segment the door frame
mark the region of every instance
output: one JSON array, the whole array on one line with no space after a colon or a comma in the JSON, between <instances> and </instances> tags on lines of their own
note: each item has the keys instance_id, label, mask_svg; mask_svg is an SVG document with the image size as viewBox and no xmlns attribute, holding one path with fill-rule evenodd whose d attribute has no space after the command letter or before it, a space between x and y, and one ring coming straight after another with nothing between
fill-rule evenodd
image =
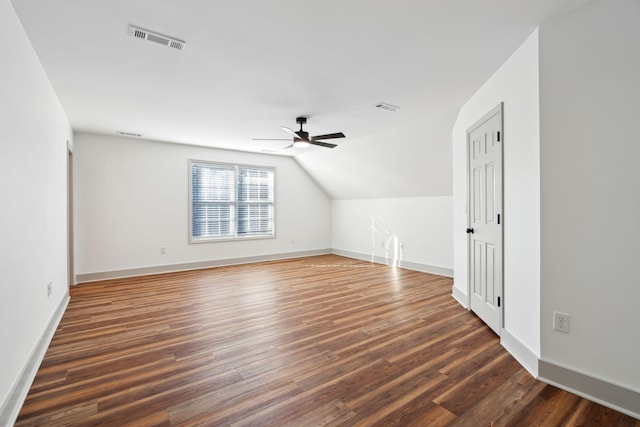
<instances>
[{"instance_id":1,"label":"door frame","mask_svg":"<svg viewBox=\"0 0 640 427\"><path fill-rule=\"evenodd\" d=\"M74 251L74 224L73 209L74 205L73 200L73 148L69 140L67 140L67 254L68 286L71 287L75 285Z\"/></svg>"},{"instance_id":2,"label":"door frame","mask_svg":"<svg viewBox=\"0 0 640 427\"><path fill-rule=\"evenodd\" d=\"M505 282L504 269L504 232L505 228L504 201L504 144L505 140L504 123L504 103L500 102L497 106L491 109L466 130L466 200L467 228L471 228L471 193L470 188L471 142L471 133L496 114L500 114L500 122L501 142L500 146L501 178L500 182L501 192L501 205L502 209L500 221L501 225L500 241L501 247L501 256L500 263L502 280L500 292L501 298L499 309L500 333L497 334L501 337L501 332L504 327L505 298L504 287ZM467 310L472 311L471 306L472 294L471 283L472 279L471 274L471 239L469 233L467 235Z\"/></svg>"}]
</instances>

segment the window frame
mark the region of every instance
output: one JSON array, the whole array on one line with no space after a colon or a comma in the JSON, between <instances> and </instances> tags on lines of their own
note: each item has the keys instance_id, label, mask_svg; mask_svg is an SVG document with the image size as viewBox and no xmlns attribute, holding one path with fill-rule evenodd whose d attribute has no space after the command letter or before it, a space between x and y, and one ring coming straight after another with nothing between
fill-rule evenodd
<instances>
[{"instance_id":1,"label":"window frame","mask_svg":"<svg viewBox=\"0 0 640 427\"><path fill-rule=\"evenodd\" d=\"M276 168L272 166L256 165L189 159L188 164L188 243L206 243L230 241L249 240L276 239ZM193 208L194 204L193 197L193 183L192 174L194 165L234 169L235 173L234 175L235 197L231 203L235 208L235 223L234 236L230 236L199 238L194 238L193 233ZM249 235L238 235L238 217L240 204L245 202L239 201L239 192L237 189L239 174L239 170L244 168L249 169L266 170L271 172L273 177L272 194L272 199L271 203L273 211L273 225L271 234Z\"/></svg>"}]
</instances>

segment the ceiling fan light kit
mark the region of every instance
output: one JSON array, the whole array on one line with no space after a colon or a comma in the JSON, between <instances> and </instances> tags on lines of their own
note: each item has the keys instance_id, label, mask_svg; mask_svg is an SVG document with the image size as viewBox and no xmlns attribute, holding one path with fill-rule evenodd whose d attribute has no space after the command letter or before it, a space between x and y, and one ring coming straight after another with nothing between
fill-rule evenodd
<instances>
[{"instance_id":1,"label":"ceiling fan light kit","mask_svg":"<svg viewBox=\"0 0 640 427\"><path fill-rule=\"evenodd\" d=\"M298 148L306 148L312 145L308 142L300 139L299 140L295 140L293 143L293 147Z\"/></svg>"}]
</instances>

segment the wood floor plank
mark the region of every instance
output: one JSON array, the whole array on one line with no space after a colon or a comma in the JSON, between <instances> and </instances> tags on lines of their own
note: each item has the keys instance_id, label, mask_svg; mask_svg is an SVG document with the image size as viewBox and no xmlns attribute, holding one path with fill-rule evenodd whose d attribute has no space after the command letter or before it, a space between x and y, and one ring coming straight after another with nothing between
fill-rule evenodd
<instances>
[{"instance_id":1,"label":"wood floor plank","mask_svg":"<svg viewBox=\"0 0 640 427\"><path fill-rule=\"evenodd\" d=\"M515 408L528 405L530 402L545 385L536 381L526 372L522 370L518 370L511 378L503 382L491 392L487 393L474 405L470 409L463 412L452 424L454 426L464 426L472 424L479 419L493 419L493 426L504 425L521 421L512 417Z\"/></svg>"},{"instance_id":2,"label":"wood floor plank","mask_svg":"<svg viewBox=\"0 0 640 427\"><path fill-rule=\"evenodd\" d=\"M71 289L71 301L54 336L18 418L17 426L317 426L485 426L562 426L567 425L640 426L640 421L535 380L504 350L491 330L451 297L452 279L332 255L312 257L85 283Z\"/></svg>"},{"instance_id":3,"label":"wood floor plank","mask_svg":"<svg viewBox=\"0 0 640 427\"><path fill-rule=\"evenodd\" d=\"M347 422L357 415L341 401L336 399L287 423L282 425L282 427L313 426L333 426L340 425Z\"/></svg>"}]
</instances>

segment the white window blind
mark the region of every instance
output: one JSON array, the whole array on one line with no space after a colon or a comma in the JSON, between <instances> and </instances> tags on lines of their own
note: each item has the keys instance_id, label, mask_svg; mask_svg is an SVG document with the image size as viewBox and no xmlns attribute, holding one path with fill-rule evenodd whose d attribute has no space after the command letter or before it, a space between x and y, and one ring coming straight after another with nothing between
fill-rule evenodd
<instances>
[{"instance_id":1,"label":"white window blind","mask_svg":"<svg viewBox=\"0 0 640 427\"><path fill-rule=\"evenodd\" d=\"M274 172L273 168L219 164L204 162L190 161L190 203L191 207L190 224L191 241L205 241L209 240L274 236Z\"/></svg>"}]
</instances>

